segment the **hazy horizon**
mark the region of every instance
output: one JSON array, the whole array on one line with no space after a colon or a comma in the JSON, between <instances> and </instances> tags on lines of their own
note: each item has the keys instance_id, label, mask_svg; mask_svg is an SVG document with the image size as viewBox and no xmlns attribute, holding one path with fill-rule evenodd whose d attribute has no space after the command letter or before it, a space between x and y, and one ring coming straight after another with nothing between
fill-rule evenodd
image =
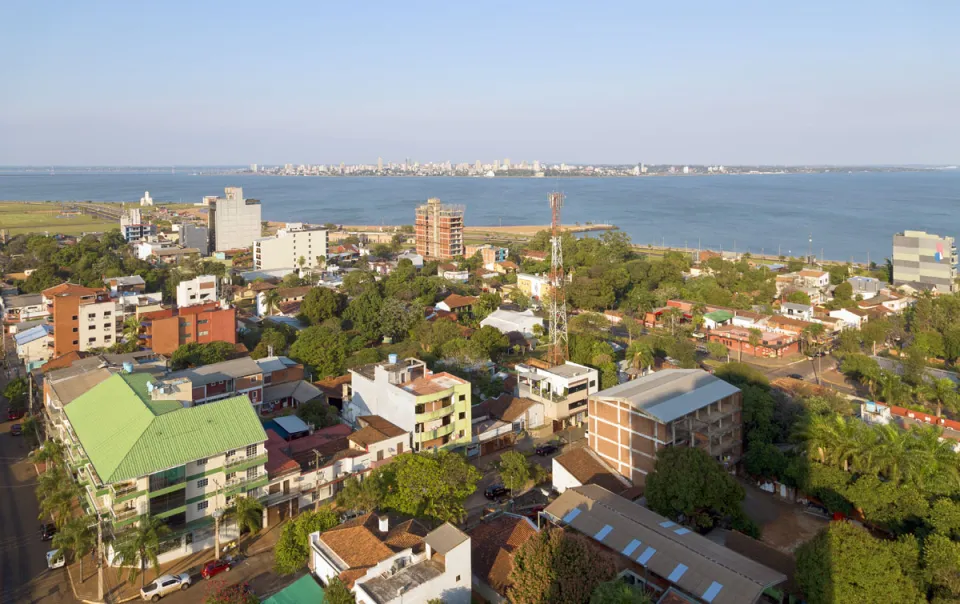
<instances>
[{"instance_id":1,"label":"hazy horizon","mask_svg":"<svg viewBox=\"0 0 960 604\"><path fill-rule=\"evenodd\" d=\"M383 161L488 162L494 158L576 164L623 164L837 166L939 166L960 164L960 123L954 115L960 100L960 40L955 35L960 3L937 0L919 3L815 1L783 6L755 1L726 5L697 0L679 6L631 2L575 3L566 1L469 5L439 2L342 4L294 2L276 6L246 1L133 5L109 0L88 5L12 3L0 7L0 48L8 59L0 67L5 94L0 95L0 167L131 167L373 163Z\"/></svg>"}]
</instances>

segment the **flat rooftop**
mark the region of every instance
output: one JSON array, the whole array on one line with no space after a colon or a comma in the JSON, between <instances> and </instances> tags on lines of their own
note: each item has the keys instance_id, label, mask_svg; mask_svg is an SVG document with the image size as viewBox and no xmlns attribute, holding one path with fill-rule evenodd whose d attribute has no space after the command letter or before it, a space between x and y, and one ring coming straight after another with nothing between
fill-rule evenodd
<instances>
[{"instance_id":1,"label":"flat rooftop","mask_svg":"<svg viewBox=\"0 0 960 604\"><path fill-rule=\"evenodd\" d=\"M573 363L567 362L562 365L558 365L551 367L548 369L542 369L539 371L549 373L569 379L589 374L591 369L587 367Z\"/></svg>"},{"instance_id":2,"label":"flat rooftop","mask_svg":"<svg viewBox=\"0 0 960 604\"><path fill-rule=\"evenodd\" d=\"M459 385L468 383L466 381L447 373L439 373L416 379L401 386L402 389L415 395L420 396L441 392Z\"/></svg>"},{"instance_id":3,"label":"flat rooftop","mask_svg":"<svg viewBox=\"0 0 960 604\"><path fill-rule=\"evenodd\" d=\"M636 409L664 423L672 421L723 398L739 392L738 388L700 369L670 369L656 372L644 377L618 385L596 393L593 397L601 399L616 399L629 403Z\"/></svg>"},{"instance_id":4,"label":"flat rooftop","mask_svg":"<svg viewBox=\"0 0 960 604\"><path fill-rule=\"evenodd\" d=\"M385 577L379 576L357 585L368 593L375 602L385 603L396 600L400 591L409 592L415 588L441 576L444 571L444 566L432 558L409 566L394 575Z\"/></svg>"}]
</instances>

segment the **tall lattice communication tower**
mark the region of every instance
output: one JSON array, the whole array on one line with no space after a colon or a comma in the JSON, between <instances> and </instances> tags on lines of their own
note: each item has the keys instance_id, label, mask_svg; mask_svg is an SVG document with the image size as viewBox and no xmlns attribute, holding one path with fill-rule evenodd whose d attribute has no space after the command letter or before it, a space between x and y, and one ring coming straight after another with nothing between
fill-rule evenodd
<instances>
[{"instance_id":1,"label":"tall lattice communication tower","mask_svg":"<svg viewBox=\"0 0 960 604\"><path fill-rule=\"evenodd\" d=\"M548 353L548 361L555 365L563 364L568 357L568 335L565 293L565 278L563 265L561 216L561 209L563 205L563 193L555 192L548 196L552 214L551 261L550 283L551 287L550 298L550 317L549 321L550 349Z\"/></svg>"}]
</instances>

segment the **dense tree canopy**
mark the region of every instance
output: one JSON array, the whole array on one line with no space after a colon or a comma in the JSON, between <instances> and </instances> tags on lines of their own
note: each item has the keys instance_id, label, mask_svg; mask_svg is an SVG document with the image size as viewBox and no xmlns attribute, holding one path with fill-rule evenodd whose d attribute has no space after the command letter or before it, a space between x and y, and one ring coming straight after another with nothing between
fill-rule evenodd
<instances>
[{"instance_id":1,"label":"dense tree canopy","mask_svg":"<svg viewBox=\"0 0 960 604\"><path fill-rule=\"evenodd\" d=\"M290 348L290 356L294 359L309 367L314 378L319 379L336 376L342 373L346 356L347 340L346 336L340 331L323 326L312 326L300 332L296 340Z\"/></svg>"},{"instance_id":2,"label":"dense tree canopy","mask_svg":"<svg viewBox=\"0 0 960 604\"><path fill-rule=\"evenodd\" d=\"M609 557L599 554L585 538L573 532L567 532L558 528L547 528L528 540L515 554L510 579L512 583L508 594L511 601L517 604L582 604L589 601L597 585L613 578L615 571L614 563Z\"/></svg>"}]
</instances>

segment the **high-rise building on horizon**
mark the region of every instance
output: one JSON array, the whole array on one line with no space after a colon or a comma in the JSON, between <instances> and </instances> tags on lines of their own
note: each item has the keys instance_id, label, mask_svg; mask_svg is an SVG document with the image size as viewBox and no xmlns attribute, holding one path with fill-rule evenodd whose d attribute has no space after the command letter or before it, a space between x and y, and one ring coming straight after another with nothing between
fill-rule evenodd
<instances>
[{"instance_id":1,"label":"high-rise building on horizon","mask_svg":"<svg viewBox=\"0 0 960 604\"><path fill-rule=\"evenodd\" d=\"M209 203L208 226L209 234L214 251L223 251L253 247L253 241L261 236L261 208L260 201L255 199L244 199L242 187L225 187L225 198L204 198L205 203Z\"/></svg>"},{"instance_id":2,"label":"high-rise building on horizon","mask_svg":"<svg viewBox=\"0 0 960 604\"><path fill-rule=\"evenodd\" d=\"M415 229L417 253L429 260L441 260L463 255L464 251L463 228L465 207L461 205L454 205L442 204L438 198L430 198L427 202L416 209Z\"/></svg>"},{"instance_id":3,"label":"high-rise building on horizon","mask_svg":"<svg viewBox=\"0 0 960 604\"><path fill-rule=\"evenodd\" d=\"M940 293L953 293L957 291L956 280L957 276L956 267L958 260L954 237L944 237L922 231L906 230L893 236L893 285L908 285L916 289L935 289Z\"/></svg>"}]
</instances>

